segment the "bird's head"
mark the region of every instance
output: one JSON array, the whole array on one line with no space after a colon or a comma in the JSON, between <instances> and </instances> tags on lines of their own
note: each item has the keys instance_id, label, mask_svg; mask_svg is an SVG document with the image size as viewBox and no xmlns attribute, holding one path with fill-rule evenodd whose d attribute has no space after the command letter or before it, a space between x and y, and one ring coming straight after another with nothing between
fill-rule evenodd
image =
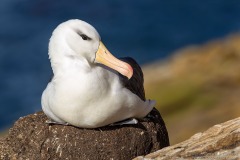
<instances>
[{"instance_id":1,"label":"bird's head","mask_svg":"<svg viewBox=\"0 0 240 160\"><path fill-rule=\"evenodd\" d=\"M98 33L94 27L87 23L83 21L79 20L69 20L59 25L54 31L49 44L49 55L51 60L58 56L66 56L72 58L76 58L81 59L87 61L91 65L97 64L99 63L104 65L116 71L125 76L129 79L133 76L133 70L131 66L127 63L120 60L114 57L108 50L102 42L100 37ZM61 51L62 55L57 54Z\"/></svg>"}]
</instances>

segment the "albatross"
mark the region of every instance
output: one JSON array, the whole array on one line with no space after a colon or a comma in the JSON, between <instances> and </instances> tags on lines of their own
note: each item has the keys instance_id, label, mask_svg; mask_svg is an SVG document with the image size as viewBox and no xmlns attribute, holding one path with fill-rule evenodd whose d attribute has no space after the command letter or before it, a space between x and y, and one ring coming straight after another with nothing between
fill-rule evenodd
<instances>
[{"instance_id":1,"label":"albatross","mask_svg":"<svg viewBox=\"0 0 240 160\"><path fill-rule=\"evenodd\" d=\"M139 84L144 82L139 82L139 75L141 81L141 70L137 63L131 58L116 59L105 46L95 28L86 22L76 19L74 20L69 20L60 24L53 32L49 44L49 52L48 52L53 72L53 77L43 92L41 101L43 111L53 123L62 124L67 124L83 128L96 128L124 121L130 118L144 118L153 108L155 104L155 100L145 100L143 89L142 94L135 93L139 91L135 89ZM142 84L139 85L143 88Z\"/></svg>"}]
</instances>

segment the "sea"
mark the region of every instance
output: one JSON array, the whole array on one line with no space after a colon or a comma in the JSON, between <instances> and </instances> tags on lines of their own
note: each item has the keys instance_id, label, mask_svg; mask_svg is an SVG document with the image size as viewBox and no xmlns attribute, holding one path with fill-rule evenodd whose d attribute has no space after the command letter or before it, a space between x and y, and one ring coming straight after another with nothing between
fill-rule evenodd
<instances>
[{"instance_id":1,"label":"sea","mask_svg":"<svg viewBox=\"0 0 240 160\"><path fill-rule=\"evenodd\" d=\"M199 45L211 40L239 32L240 28L240 0L186 0L182 1L178 0L133 0L129 1L117 0L89 0L87 1L79 0L2 0L0 2L0 131L11 127L15 121L21 117L41 110L41 95L51 77L52 73L48 56L48 42L54 28L59 24L70 19L81 19L93 25L98 30L102 40L107 47L115 56L120 57L130 56L137 60L141 65L164 59L170 56L176 50L191 45Z\"/></svg>"}]
</instances>

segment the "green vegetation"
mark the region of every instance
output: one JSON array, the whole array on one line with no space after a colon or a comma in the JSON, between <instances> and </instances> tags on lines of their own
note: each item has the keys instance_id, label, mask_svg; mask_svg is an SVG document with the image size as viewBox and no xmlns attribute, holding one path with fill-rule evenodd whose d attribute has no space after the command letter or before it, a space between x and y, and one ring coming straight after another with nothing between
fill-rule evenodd
<instances>
[{"instance_id":1,"label":"green vegetation","mask_svg":"<svg viewBox=\"0 0 240 160\"><path fill-rule=\"evenodd\" d=\"M189 105L193 102L196 97L197 93L198 95L200 91L200 85L196 84L191 83L193 82L188 82L185 80L180 80L176 81L173 81L167 82L163 85L159 84L154 84L152 85L157 86L150 89L148 96L151 97L159 102L159 106L164 114L173 114L180 111L187 109ZM178 107L176 109L176 106L180 106Z\"/></svg>"}]
</instances>

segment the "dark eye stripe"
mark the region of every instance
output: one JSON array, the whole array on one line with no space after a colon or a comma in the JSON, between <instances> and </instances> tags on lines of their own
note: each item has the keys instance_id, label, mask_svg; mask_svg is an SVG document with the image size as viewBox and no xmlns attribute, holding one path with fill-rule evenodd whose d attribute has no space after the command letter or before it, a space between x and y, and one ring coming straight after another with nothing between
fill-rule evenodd
<instances>
[{"instance_id":1,"label":"dark eye stripe","mask_svg":"<svg viewBox=\"0 0 240 160\"><path fill-rule=\"evenodd\" d=\"M91 40L91 38L84 34L80 34L81 38L84 40Z\"/></svg>"}]
</instances>

